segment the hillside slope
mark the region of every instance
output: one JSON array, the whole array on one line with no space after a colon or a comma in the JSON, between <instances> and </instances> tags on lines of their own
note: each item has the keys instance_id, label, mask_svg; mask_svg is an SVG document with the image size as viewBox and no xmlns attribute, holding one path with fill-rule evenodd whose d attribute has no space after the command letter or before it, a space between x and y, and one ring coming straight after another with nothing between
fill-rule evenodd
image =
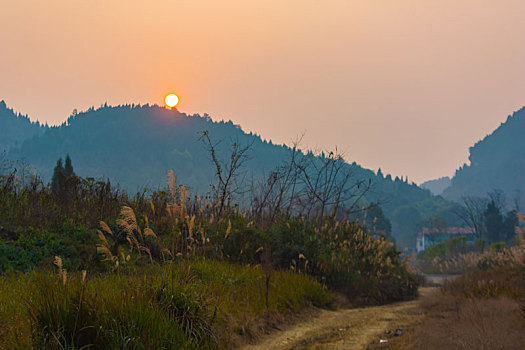
<instances>
[{"instance_id":1,"label":"hillside slope","mask_svg":"<svg viewBox=\"0 0 525 350\"><path fill-rule=\"evenodd\" d=\"M232 143L236 142L242 145L251 145L245 167L245 178L260 178L288 159L291 148L262 140L258 135L245 133L239 126L229 122L214 122L209 116L189 115L157 106L126 106L94 108L70 117L62 126L49 128L36 137L27 139L20 145L11 149L9 156L13 159L24 159L38 170L45 181L49 181L57 159L69 154L73 161L75 172L82 177L107 178L132 193L148 188L164 187L167 172L173 168L178 184L186 184L193 194L204 194L208 192L216 171L211 162L208 150L199 138L203 131L208 131L211 139L217 146L219 158L226 159ZM385 215L392 222L392 233L398 242L410 248L415 244L415 234L419 224L430 216L441 215L452 225L457 224L449 209L454 205L439 197L434 197L430 192L399 178L392 179L390 175L376 174L354 163L345 165L353 171L353 181L364 179L372 183L373 191L368 194L367 201L381 201Z\"/></svg>"},{"instance_id":2,"label":"hillside slope","mask_svg":"<svg viewBox=\"0 0 525 350\"><path fill-rule=\"evenodd\" d=\"M8 108L4 100L0 100L0 153L8 151L12 146L17 146L27 139L44 132L45 128L37 122L31 122L28 117L14 112L13 109Z\"/></svg>"},{"instance_id":3,"label":"hillside slope","mask_svg":"<svg viewBox=\"0 0 525 350\"><path fill-rule=\"evenodd\" d=\"M214 173L206 148L199 138L201 132L206 130L210 132L212 140L221 141L217 146L222 155L226 154L232 142L238 142L245 145L252 144L251 154L265 155L248 161L248 166L255 171L269 170L287 154L285 148L273 146L254 135L246 134L237 126L230 122L212 122L208 116L188 115L156 106L120 106L95 109L72 116L62 126L49 128L40 137L28 140L10 152L11 158L24 158L36 168L46 181L50 179L54 165L59 158L69 154L73 160L76 173L84 177L107 177L125 189L132 192L146 188L154 188L165 185L167 171L173 168L179 184L184 183L199 193L206 192Z\"/></svg>"},{"instance_id":4,"label":"hillside slope","mask_svg":"<svg viewBox=\"0 0 525 350\"><path fill-rule=\"evenodd\" d=\"M493 132L478 142L470 148L470 165L465 165L457 170L450 186L442 193L446 198L456 200L463 196L484 196L490 191L497 189L503 190L508 197L514 197L519 190L522 202L525 198L525 107L513 113L513 114Z\"/></svg>"}]
</instances>

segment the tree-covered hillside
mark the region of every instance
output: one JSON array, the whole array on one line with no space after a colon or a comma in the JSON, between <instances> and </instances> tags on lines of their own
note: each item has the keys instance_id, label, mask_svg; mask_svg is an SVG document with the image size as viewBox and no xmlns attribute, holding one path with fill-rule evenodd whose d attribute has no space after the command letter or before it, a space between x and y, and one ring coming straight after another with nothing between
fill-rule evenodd
<instances>
[{"instance_id":1,"label":"tree-covered hillside","mask_svg":"<svg viewBox=\"0 0 525 350\"><path fill-rule=\"evenodd\" d=\"M17 146L25 140L43 132L46 129L37 122L31 122L27 116L15 113L12 109L8 108L2 99L0 102L0 153L7 151L13 146Z\"/></svg>"},{"instance_id":2,"label":"tree-covered hillside","mask_svg":"<svg viewBox=\"0 0 525 350\"><path fill-rule=\"evenodd\" d=\"M230 122L212 122L208 116L188 115L156 106L129 106L105 107L73 115L65 123L58 127L51 127L40 137L28 140L9 153L12 159L25 159L37 169L44 179L50 180L55 161L69 153L75 164L75 171L82 177L109 178L115 183L132 192L146 188L154 188L165 185L167 170L174 169L178 183L184 183L197 193L205 193L215 173L206 148L199 138L202 131L209 130L212 140L219 142L217 148L224 156L234 141L244 145L251 145L251 158L247 165L254 171L269 170L286 155L286 148L271 145L255 135L246 134L237 126Z\"/></svg>"},{"instance_id":3,"label":"tree-covered hillside","mask_svg":"<svg viewBox=\"0 0 525 350\"><path fill-rule=\"evenodd\" d=\"M227 162L234 142L241 147L250 146L242 169L242 177L248 184L253 179L264 179L278 166L289 160L291 148L267 142L257 135L245 133L239 126L229 122L215 122L209 116L189 115L157 106L143 106L127 105L115 107L105 106L72 115L62 126L48 128L37 137L29 138L10 151L9 156L12 160L23 159L36 168L45 181L50 180L57 159L69 154L73 161L76 174L83 177L108 178L130 192L163 187L166 182L166 175L170 169L174 170L177 183L188 186L192 194L204 194L209 191L217 170L212 162L209 150L202 140L202 133L206 130L220 160ZM457 219L451 213L452 204L405 180L362 168L354 162L344 166L352 175L350 182L365 181L371 187L363 201L367 203L380 202L385 215L391 222L392 234L399 243L407 247L414 247L416 230L425 220L437 215L444 217L451 225L457 225ZM308 155L299 151L301 157Z\"/></svg>"},{"instance_id":4,"label":"tree-covered hillside","mask_svg":"<svg viewBox=\"0 0 525 350\"><path fill-rule=\"evenodd\" d=\"M485 196L489 192L495 189L503 190L509 199L515 197L517 193L523 203L525 191L525 107L514 113L492 133L481 140L470 148L470 165L465 165L458 169L453 177L451 186L444 191L443 195L447 198L456 200L463 196Z\"/></svg>"}]
</instances>

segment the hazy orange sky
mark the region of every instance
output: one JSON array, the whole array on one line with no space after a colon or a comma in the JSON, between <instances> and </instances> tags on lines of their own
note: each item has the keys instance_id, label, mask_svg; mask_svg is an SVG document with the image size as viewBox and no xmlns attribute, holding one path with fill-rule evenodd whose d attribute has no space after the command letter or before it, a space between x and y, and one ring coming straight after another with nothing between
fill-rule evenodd
<instances>
[{"instance_id":1,"label":"hazy orange sky","mask_svg":"<svg viewBox=\"0 0 525 350\"><path fill-rule=\"evenodd\" d=\"M417 182L448 175L467 160L469 146L499 125L509 114L525 105L525 1L521 0L318 0L220 0L139 1L123 0L3 0L0 9L0 100L35 120L56 124L65 120L74 108L81 110L107 102L111 104L138 103L162 104L165 93L176 92L180 98L179 110L189 113L208 113L215 119L228 119L275 142L289 143L303 132L305 146L317 149L339 147L349 159L369 168L409 178Z\"/></svg>"}]
</instances>

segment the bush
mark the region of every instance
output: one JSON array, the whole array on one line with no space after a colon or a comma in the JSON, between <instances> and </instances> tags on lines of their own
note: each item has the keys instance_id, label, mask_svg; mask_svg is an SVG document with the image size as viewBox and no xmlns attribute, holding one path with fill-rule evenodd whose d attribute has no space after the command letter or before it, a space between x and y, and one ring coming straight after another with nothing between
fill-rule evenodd
<instances>
[{"instance_id":1,"label":"bush","mask_svg":"<svg viewBox=\"0 0 525 350\"><path fill-rule=\"evenodd\" d=\"M465 253L467 249L466 246L466 237L455 237L445 241L431 245L427 249L423 251L418 254L418 259L421 259L429 261L436 258L448 258L457 255L461 253Z\"/></svg>"},{"instance_id":2,"label":"bush","mask_svg":"<svg viewBox=\"0 0 525 350\"><path fill-rule=\"evenodd\" d=\"M401 253L395 248L394 244L382 238L375 238L369 235L363 227L357 222L352 223L347 221L336 225L324 225L320 231L316 229L305 230L299 225L286 225L287 230L279 233L281 238L277 246L282 255L277 257L278 261L286 262L291 260L293 269L306 271L336 290L343 292L349 299L355 303L375 304L410 299L416 296L418 283L408 270L406 264L401 258Z\"/></svg>"}]
</instances>

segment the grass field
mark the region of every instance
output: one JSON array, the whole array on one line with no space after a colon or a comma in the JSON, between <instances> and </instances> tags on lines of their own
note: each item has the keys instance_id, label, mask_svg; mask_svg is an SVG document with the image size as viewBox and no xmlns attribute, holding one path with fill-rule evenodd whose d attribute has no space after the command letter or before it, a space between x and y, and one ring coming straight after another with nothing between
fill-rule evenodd
<instances>
[{"instance_id":1,"label":"grass field","mask_svg":"<svg viewBox=\"0 0 525 350\"><path fill-rule=\"evenodd\" d=\"M269 274L259 267L242 266L211 260L200 260L160 266L151 266L141 269L93 275L80 273L69 274L62 270L9 275L0 277L0 348L5 349L78 349L85 348L120 349L145 349L228 348L254 339L270 325L292 314L297 313L312 306L329 307L335 296L306 275L282 271L273 271Z\"/></svg>"}]
</instances>

